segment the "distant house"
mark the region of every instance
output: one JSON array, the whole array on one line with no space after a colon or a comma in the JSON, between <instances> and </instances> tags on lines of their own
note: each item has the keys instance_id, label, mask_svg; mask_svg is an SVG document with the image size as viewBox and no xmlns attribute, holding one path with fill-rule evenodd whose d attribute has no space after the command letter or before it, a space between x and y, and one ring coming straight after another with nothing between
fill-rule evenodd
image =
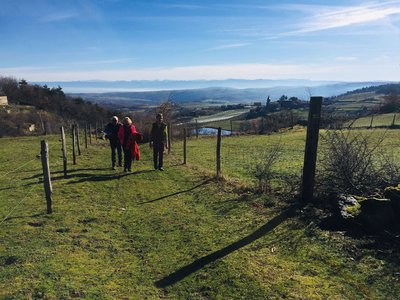
<instances>
[{"instance_id":1,"label":"distant house","mask_svg":"<svg viewBox=\"0 0 400 300\"><path fill-rule=\"evenodd\" d=\"M7 97L0 88L0 105L8 105L8 101Z\"/></svg>"}]
</instances>

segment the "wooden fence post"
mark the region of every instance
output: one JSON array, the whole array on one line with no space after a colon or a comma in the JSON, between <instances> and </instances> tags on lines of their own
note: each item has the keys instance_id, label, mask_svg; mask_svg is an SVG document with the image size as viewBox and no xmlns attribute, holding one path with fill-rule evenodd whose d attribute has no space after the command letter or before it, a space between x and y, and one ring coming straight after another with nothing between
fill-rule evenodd
<instances>
[{"instance_id":1,"label":"wooden fence post","mask_svg":"<svg viewBox=\"0 0 400 300\"><path fill-rule=\"evenodd\" d=\"M187 165L186 164L187 156L186 150L187 140L186 135L187 137L187 130L185 127L183 130L184 137L183 142L183 164Z\"/></svg>"},{"instance_id":2,"label":"wooden fence post","mask_svg":"<svg viewBox=\"0 0 400 300\"><path fill-rule=\"evenodd\" d=\"M374 115L372 115L369 128L371 129L373 124Z\"/></svg>"},{"instance_id":3,"label":"wooden fence post","mask_svg":"<svg viewBox=\"0 0 400 300\"><path fill-rule=\"evenodd\" d=\"M395 127L396 115L397 114L394 114L392 122L392 127Z\"/></svg>"},{"instance_id":4,"label":"wooden fence post","mask_svg":"<svg viewBox=\"0 0 400 300\"><path fill-rule=\"evenodd\" d=\"M171 127L171 123L169 122L167 126L168 126L167 133L168 131L168 142L167 140L168 146L168 154L170 154L171 150L171 131L172 133Z\"/></svg>"},{"instance_id":5,"label":"wooden fence post","mask_svg":"<svg viewBox=\"0 0 400 300\"><path fill-rule=\"evenodd\" d=\"M52 187L50 174L49 163L49 154L48 143L46 140L42 140L41 143L41 157L42 165L44 180L44 186L46 198L47 208L47 213L50 214L52 213Z\"/></svg>"},{"instance_id":6,"label":"wooden fence post","mask_svg":"<svg viewBox=\"0 0 400 300\"><path fill-rule=\"evenodd\" d=\"M220 158L221 150L221 127L218 127L217 143L216 154L216 174L217 178L219 178L221 174L221 156Z\"/></svg>"},{"instance_id":7,"label":"wooden fence post","mask_svg":"<svg viewBox=\"0 0 400 300\"><path fill-rule=\"evenodd\" d=\"M264 118L262 117L261 116L262 124L261 134L265 133L265 127Z\"/></svg>"},{"instance_id":8,"label":"wooden fence post","mask_svg":"<svg viewBox=\"0 0 400 300\"><path fill-rule=\"evenodd\" d=\"M97 126L98 128L97 124L98 125L96 121L95 124L95 137L96 143L98 139L97 134Z\"/></svg>"},{"instance_id":9,"label":"wooden fence post","mask_svg":"<svg viewBox=\"0 0 400 300\"><path fill-rule=\"evenodd\" d=\"M62 144L62 148L63 164L64 178L68 177L67 176L67 161L66 146L65 133L64 128L62 125L60 128L61 132Z\"/></svg>"},{"instance_id":10,"label":"wooden fence post","mask_svg":"<svg viewBox=\"0 0 400 300\"><path fill-rule=\"evenodd\" d=\"M294 126L294 119L293 112L291 109L290 113L291 123L291 128L295 127Z\"/></svg>"},{"instance_id":11,"label":"wooden fence post","mask_svg":"<svg viewBox=\"0 0 400 300\"><path fill-rule=\"evenodd\" d=\"M79 132L79 124L77 123L75 123L75 127L76 139L78 154L79 155L81 155L80 145Z\"/></svg>"},{"instance_id":12,"label":"wooden fence post","mask_svg":"<svg viewBox=\"0 0 400 300\"><path fill-rule=\"evenodd\" d=\"M198 119L196 119L196 138L198 138Z\"/></svg>"},{"instance_id":13,"label":"wooden fence post","mask_svg":"<svg viewBox=\"0 0 400 300\"><path fill-rule=\"evenodd\" d=\"M88 148L88 144L87 129L87 124L85 124L84 132L84 136L85 148L86 149Z\"/></svg>"},{"instance_id":14,"label":"wooden fence post","mask_svg":"<svg viewBox=\"0 0 400 300\"><path fill-rule=\"evenodd\" d=\"M91 124L89 124L89 143L92 144L92 131Z\"/></svg>"},{"instance_id":15,"label":"wooden fence post","mask_svg":"<svg viewBox=\"0 0 400 300\"><path fill-rule=\"evenodd\" d=\"M302 179L302 188L301 201L305 203L313 199L314 186L315 180L315 174L317 155L319 132L319 127L321 115L321 109L323 97L310 97L310 108L309 112L308 121L306 141L304 159L303 174Z\"/></svg>"},{"instance_id":16,"label":"wooden fence post","mask_svg":"<svg viewBox=\"0 0 400 300\"><path fill-rule=\"evenodd\" d=\"M76 152L75 148L76 144L75 138L76 138L75 130L75 126L73 123L72 128L72 153L73 161L73 165L76 165Z\"/></svg>"}]
</instances>

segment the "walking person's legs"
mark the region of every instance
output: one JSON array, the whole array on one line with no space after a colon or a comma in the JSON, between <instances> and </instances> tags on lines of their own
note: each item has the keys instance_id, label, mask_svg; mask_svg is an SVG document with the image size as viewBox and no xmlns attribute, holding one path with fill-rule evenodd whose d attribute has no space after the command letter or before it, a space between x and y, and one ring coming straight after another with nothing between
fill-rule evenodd
<instances>
[{"instance_id":1,"label":"walking person's legs","mask_svg":"<svg viewBox=\"0 0 400 300\"><path fill-rule=\"evenodd\" d=\"M154 169L157 170L158 168L158 149L154 144L153 151L153 155Z\"/></svg>"},{"instance_id":2,"label":"walking person's legs","mask_svg":"<svg viewBox=\"0 0 400 300\"><path fill-rule=\"evenodd\" d=\"M159 150L158 156L159 162L158 169L160 170L164 170L163 167L163 156L164 150L163 148L165 147L161 147Z\"/></svg>"},{"instance_id":3,"label":"walking person's legs","mask_svg":"<svg viewBox=\"0 0 400 300\"><path fill-rule=\"evenodd\" d=\"M117 141L117 146L116 146L118 157L118 166L121 167L122 167L122 147L119 141Z\"/></svg>"},{"instance_id":4,"label":"walking person's legs","mask_svg":"<svg viewBox=\"0 0 400 300\"><path fill-rule=\"evenodd\" d=\"M130 158L131 154L130 156L130 152L129 148L127 151L124 147L123 151L124 153L124 170L125 172L129 170L130 166L131 156Z\"/></svg>"},{"instance_id":5,"label":"walking person's legs","mask_svg":"<svg viewBox=\"0 0 400 300\"><path fill-rule=\"evenodd\" d=\"M114 140L110 140L111 156L112 168L115 169L116 163L116 141Z\"/></svg>"},{"instance_id":6,"label":"walking person's legs","mask_svg":"<svg viewBox=\"0 0 400 300\"><path fill-rule=\"evenodd\" d=\"M127 168L129 172L131 171L133 156L132 151L128 151L128 157L127 164Z\"/></svg>"}]
</instances>

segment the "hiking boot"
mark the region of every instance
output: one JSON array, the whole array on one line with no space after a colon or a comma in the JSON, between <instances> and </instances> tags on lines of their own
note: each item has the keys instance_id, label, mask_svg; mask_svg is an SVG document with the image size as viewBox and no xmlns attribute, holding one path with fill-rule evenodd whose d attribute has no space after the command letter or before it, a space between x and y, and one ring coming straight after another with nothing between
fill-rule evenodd
<instances>
[{"instance_id":1,"label":"hiking boot","mask_svg":"<svg viewBox=\"0 0 400 300\"><path fill-rule=\"evenodd\" d=\"M159 168L160 171L164 171L164 168L162 167Z\"/></svg>"}]
</instances>

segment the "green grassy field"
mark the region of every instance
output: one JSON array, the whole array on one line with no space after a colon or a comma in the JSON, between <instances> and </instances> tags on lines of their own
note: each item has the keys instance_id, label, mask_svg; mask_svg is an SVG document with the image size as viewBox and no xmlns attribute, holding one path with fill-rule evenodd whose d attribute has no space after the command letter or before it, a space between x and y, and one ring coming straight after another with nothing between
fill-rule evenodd
<instances>
[{"instance_id":1,"label":"green grassy field","mask_svg":"<svg viewBox=\"0 0 400 300\"><path fill-rule=\"evenodd\" d=\"M251 184L252 179L246 166L259 150L265 149L280 141L286 150L279 165L280 170L289 174L300 171L305 132L302 128L293 131L267 136L224 137L222 141L222 172L226 179L218 181L213 178L214 170L215 138L193 138L188 141L188 166L182 165L181 142L174 143L172 153L166 157L165 172L152 171L151 154L147 145L141 145L142 160L134 163L133 172L128 174L110 169L109 150L106 142L100 141L83 150L75 166L69 165L70 170L67 178L63 178L60 144L57 136L48 137L53 185L53 214L46 215L40 160L36 157L40 151L40 137L1 138L0 158L0 299L7 299L246 299L396 299L400 293L398 253L389 254L364 247L371 241L354 240L340 232L330 232L319 229L314 220L306 219L300 211L286 211L288 204L278 203L268 209L264 205L270 195L256 195L240 187ZM389 132L388 145L399 136L399 131L395 130Z\"/></svg>"},{"instance_id":2,"label":"green grassy field","mask_svg":"<svg viewBox=\"0 0 400 300\"><path fill-rule=\"evenodd\" d=\"M384 114L374 115L373 118L372 123L372 127L380 127L384 126L388 127L392 125L394 119L394 125L400 125L400 117L398 114L390 113L388 114ZM362 127L367 127L371 126L371 122L372 116L366 116L368 117L363 117L358 119L353 122L349 122L348 121L347 126L351 124L352 129L353 128Z\"/></svg>"},{"instance_id":3,"label":"green grassy field","mask_svg":"<svg viewBox=\"0 0 400 300\"><path fill-rule=\"evenodd\" d=\"M338 101L328 107L334 108L340 111L350 112L354 111L358 111L363 108L370 110L371 109L383 102L382 96L371 92L367 93L363 93L346 95L341 96L337 98Z\"/></svg>"}]
</instances>

